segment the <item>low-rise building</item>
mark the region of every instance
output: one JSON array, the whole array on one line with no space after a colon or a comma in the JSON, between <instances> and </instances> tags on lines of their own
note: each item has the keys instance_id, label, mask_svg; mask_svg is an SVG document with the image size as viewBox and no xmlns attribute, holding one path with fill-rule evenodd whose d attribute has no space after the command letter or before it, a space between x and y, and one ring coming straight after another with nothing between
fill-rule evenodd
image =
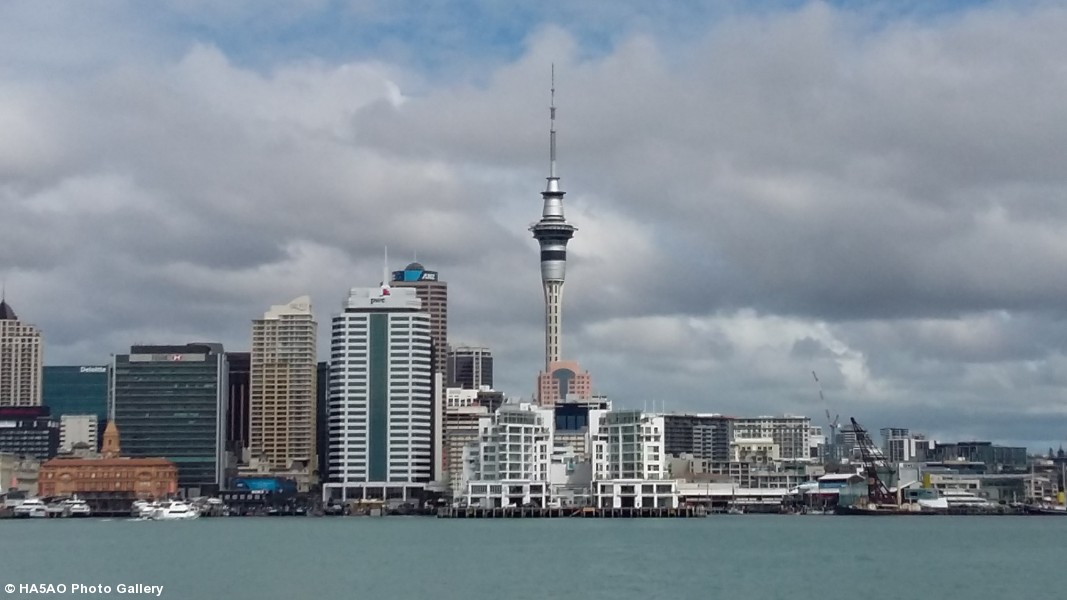
<instances>
[{"instance_id":1,"label":"low-rise building","mask_svg":"<svg viewBox=\"0 0 1067 600\"><path fill-rule=\"evenodd\" d=\"M39 480L39 495L44 496L64 496L77 495L85 498L92 505L94 499L111 497L159 499L175 494L178 486L178 472L175 463L163 458L140 458L122 457L118 431L113 421L108 424L103 437L103 446L99 456L76 457L61 457L50 460L41 465Z\"/></svg>"},{"instance_id":2,"label":"low-rise building","mask_svg":"<svg viewBox=\"0 0 1067 600\"><path fill-rule=\"evenodd\" d=\"M37 496L39 474L41 463L39 459L28 457L7 452L0 452L0 492L5 493L15 491L22 495Z\"/></svg>"}]
</instances>

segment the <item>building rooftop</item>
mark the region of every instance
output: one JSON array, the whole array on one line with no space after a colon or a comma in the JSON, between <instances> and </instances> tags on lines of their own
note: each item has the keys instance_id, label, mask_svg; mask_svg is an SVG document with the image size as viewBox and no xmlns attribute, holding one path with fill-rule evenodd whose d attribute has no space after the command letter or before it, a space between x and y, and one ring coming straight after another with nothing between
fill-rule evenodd
<instances>
[{"instance_id":1,"label":"building rooftop","mask_svg":"<svg viewBox=\"0 0 1067 600\"><path fill-rule=\"evenodd\" d=\"M0 300L0 320L18 320L16 314L8 303L4 300Z\"/></svg>"}]
</instances>

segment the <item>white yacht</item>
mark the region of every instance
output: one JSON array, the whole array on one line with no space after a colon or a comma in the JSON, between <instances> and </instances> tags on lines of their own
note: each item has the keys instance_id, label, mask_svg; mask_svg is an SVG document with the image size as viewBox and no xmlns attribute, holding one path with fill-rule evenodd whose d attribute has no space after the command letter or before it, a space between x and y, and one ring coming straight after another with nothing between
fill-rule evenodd
<instances>
[{"instance_id":1,"label":"white yacht","mask_svg":"<svg viewBox=\"0 0 1067 600\"><path fill-rule=\"evenodd\" d=\"M77 498L72 498L64 501L63 504L64 510L63 515L67 517L87 517L91 516L91 509L86 502Z\"/></svg>"},{"instance_id":2,"label":"white yacht","mask_svg":"<svg viewBox=\"0 0 1067 600\"><path fill-rule=\"evenodd\" d=\"M984 509L988 510L996 507L996 504L974 494L963 490L949 490L939 490L936 498L918 500L919 506L925 509L940 510L964 508L969 509Z\"/></svg>"},{"instance_id":3,"label":"white yacht","mask_svg":"<svg viewBox=\"0 0 1067 600\"><path fill-rule=\"evenodd\" d=\"M46 504L38 498L28 498L14 508L14 516L17 518L44 518L48 516Z\"/></svg>"},{"instance_id":4,"label":"white yacht","mask_svg":"<svg viewBox=\"0 0 1067 600\"><path fill-rule=\"evenodd\" d=\"M159 508L159 504L156 502L150 502L146 500L135 500L131 510L131 516L135 518L145 519L151 517L155 510Z\"/></svg>"},{"instance_id":5,"label":"white yacht","mask_svg":"<svg viewBox=\"0 0 1067 600\"><path fill-rule=\"evenodd\" d=\"M160 504L149 517L154 520L185 520L194 519L199 516L199 512L193 507L187 503L182 501L168 501Z\"/></svg>"}]
</instances>

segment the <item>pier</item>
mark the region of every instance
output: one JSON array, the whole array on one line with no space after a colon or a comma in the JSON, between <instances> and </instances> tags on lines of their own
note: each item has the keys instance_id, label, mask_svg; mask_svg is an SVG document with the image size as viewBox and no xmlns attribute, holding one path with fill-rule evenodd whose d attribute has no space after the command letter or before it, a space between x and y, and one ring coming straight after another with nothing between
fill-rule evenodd
<instances>
[{"instance_id":1,"label":"pier","mask_svg":"<svg viewBox=\"0 0 1067 600\"><path fill-rule=\"evenodd\" d=\"M553 508L529 507L508 507L494 508L472 507L440 507L437 512L437 518L468 519L477 519L546 518L617 518L621 519L644 518L690 518L706 516L706 511L700 506L684 506L677 508L607 508L583 507Z\"/></svg>"}]
</instances>

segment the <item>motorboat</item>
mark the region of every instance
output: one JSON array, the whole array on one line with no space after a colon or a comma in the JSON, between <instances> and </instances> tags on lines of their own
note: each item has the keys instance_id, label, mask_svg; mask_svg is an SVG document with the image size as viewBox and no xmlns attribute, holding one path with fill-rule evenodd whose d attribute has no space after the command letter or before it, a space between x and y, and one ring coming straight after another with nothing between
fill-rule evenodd
<instances>
[{"instance_id":1,"label":"motorboat","mask_svg":"<svg viewBox=\"0 0 1067 600\"><path fill-rule=\"evenodd\" d=\"M92 513L90 506L84 501L77 498L73 498L62 501L64 509L63 516L68 517L89 517Z\"/></svg>"},{"instance_id":2,"label":"motorboat","mask_svg":"<svg viewBox=\"0 0 1067 600\"><path fill-rule=\"evenodd\" d=\"M149 517L154 520L189 520L199 517L199 513L194 507L187 503L182 501L168 501L160 504Z\"/></svg>"},{"instance_id":3,"label":"motorboat","mask_svg":"<svg viewBox=\"0 0 1067 600\"><path fill-rule=\"evenodd\" d=\"M146 500L135 500L131 510L131 516L135 518L139 518L143 519L151 517L155 510L159 508L159 504L155 502L150 502Z\"/></svg>"},{"instance_id":4,"label":"motorboat","mask_svg":"<svg viewBox=\"0 0 1067 600\"><path fill-rule=\"evenodd\" d=\"M43 501L38 498L27 498L14 508L13 514L17 518L46 518L48 515L47 506Z\"/></svg>"}]
</instances>

